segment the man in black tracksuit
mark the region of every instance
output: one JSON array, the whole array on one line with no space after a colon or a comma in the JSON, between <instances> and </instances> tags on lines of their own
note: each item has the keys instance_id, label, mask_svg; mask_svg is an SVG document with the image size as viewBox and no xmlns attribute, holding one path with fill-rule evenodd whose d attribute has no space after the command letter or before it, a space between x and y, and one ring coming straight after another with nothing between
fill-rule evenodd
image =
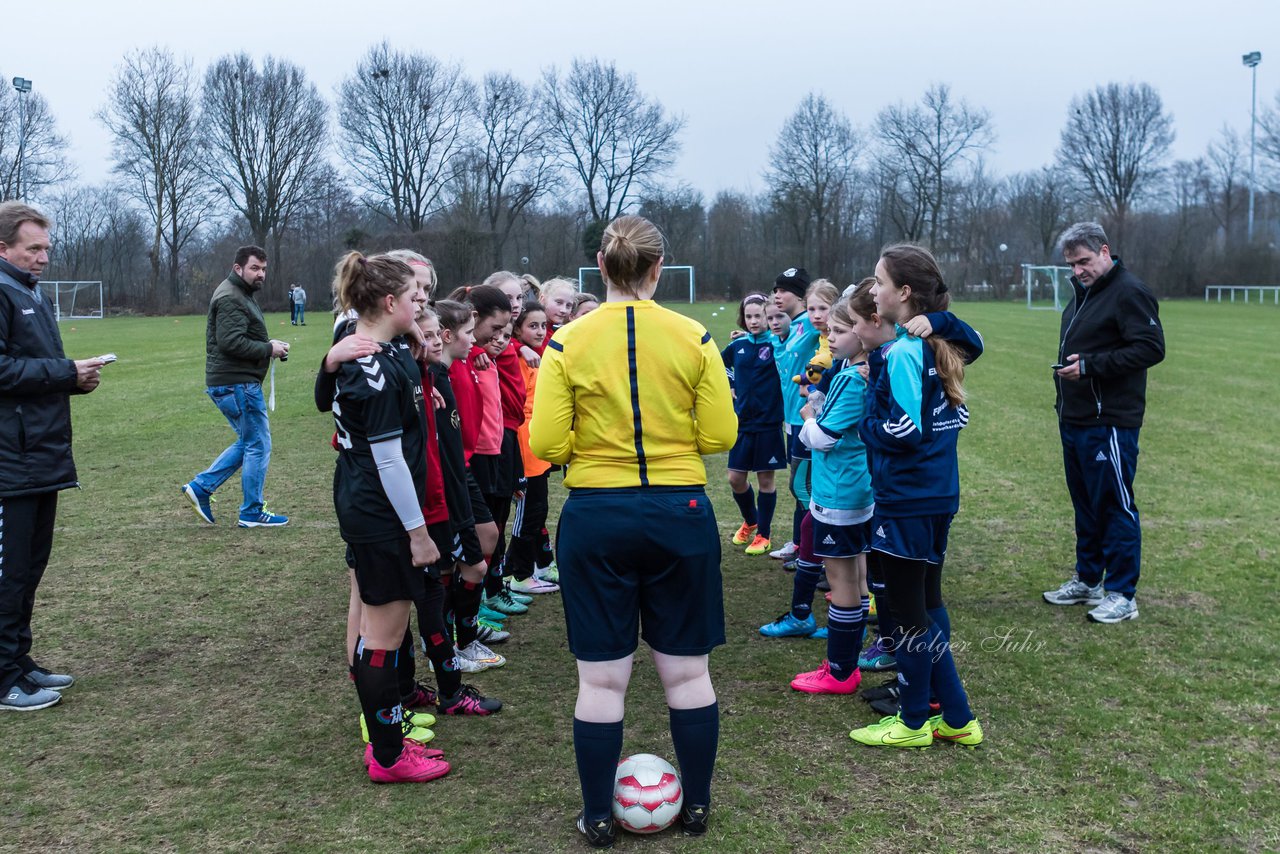
<instances>
[{"instance_id":1,"label":"man in black tracksuit","mask_svg":"<svg viewBox=\"0 0 1280 854\"><path fill-rule=\"evenodd\" d=\"M38 211L18 202L0 203L0 711L31 711L55 705L74 679L39 666L30 656L32 641L31 622L36 592L50 557L59 490L78 486L71 446L70 394L90 392L98 386L102 359L69 360L65 356L51 300L40 290L39 277L48 262L49 222Z\"/></svg>"},{"instance_id":2,"label":"man in black tracksuit","mask_svg":"<svg viewBox=\"0 0 1280 854\"><path fill-rule=\"evenodd\" d=\"M1114 623L1139 616L1134 596L1140 572L1141 536L1139 516L1133 494L1139 432L1144 417L1147 369L1164 359L1165 345L1156 300L1144 283L1125 268L1119 257L1111 255L1104 230L1097 223L1078 223L1067 230L1061 239L1065 261L1072 267L1074 296L1062 317L1055 385L1067 483L1076 514L1076 575L1056 590L1044 592L1044 599L1054 605L1095 604L1088 616L1093 622Z\"/></svg>"}]
</instances>

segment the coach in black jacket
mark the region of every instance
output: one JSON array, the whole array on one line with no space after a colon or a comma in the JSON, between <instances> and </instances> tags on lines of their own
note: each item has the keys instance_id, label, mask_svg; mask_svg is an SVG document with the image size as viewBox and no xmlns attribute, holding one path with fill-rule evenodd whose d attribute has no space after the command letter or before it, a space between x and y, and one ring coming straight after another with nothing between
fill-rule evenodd
<instances>
[{"instance_id":1,"label":"coach in black jacket","mask_svg":"<svg viewBox=\"0 0 1280 854\"><path fill-rule=\"evenodd\" d=\"M74 361L65 357L53 307L39 287L39 277L48 261L49 221L34 209L17 202L0 203L0 711L32 711L56 704L74 679L38 666L30 655L32 641L31 622L36 590L49 560L59 491L78 485L71 447L70 394L91 392L99 383L100 358Z\"/></svg>"},{"instance_id":2,"label":"coach in black jacket","mask_svg":"<svg viewBox=\"0 0 1280 854\"><path fill-rule=\"evenodd\" d=\"M1073 268L1073 298L1062 317L1055 381L1067 484L1075 510L1077 546L1076 572L1072 579L1043 597L1054 605L1091 604L1090 621L1113 623L1138 617L1135 593L1140 571L1141 529L1133 492L1139 433L1145 410L1146 370L1164 359L1165 347L1156 300L1144 283L1125 268L1119 257L1111 255L1105 232L1097 223L1077 223L1060 238L1065 260Z\"/></svg>"}]
</instances>

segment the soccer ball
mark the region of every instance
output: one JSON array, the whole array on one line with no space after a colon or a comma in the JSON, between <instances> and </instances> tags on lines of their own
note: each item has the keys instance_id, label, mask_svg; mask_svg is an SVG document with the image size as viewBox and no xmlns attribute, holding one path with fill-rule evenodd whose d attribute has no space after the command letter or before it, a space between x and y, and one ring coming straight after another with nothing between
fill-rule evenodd
<instances>
[{"instance_id":1,"label":"soccer ball","mask_svg":"<svg viewBox=\"0 0 1280 854\"><path fill-rule=\"evenodd\" d=\"M626 830L640 834L656 833L670 827L678 818L683 800L682 786L674 767L661 757L650 754L636 754L622 760L617 766L612 812L617 823Z\"/></svg>"}]
</instances>

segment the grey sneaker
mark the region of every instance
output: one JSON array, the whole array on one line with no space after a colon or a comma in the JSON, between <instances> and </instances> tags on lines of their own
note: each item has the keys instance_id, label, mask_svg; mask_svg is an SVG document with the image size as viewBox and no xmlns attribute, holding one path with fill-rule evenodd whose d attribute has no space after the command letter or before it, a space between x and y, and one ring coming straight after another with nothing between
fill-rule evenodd
<instances>
[{"instance_id":1,"label":"grey sneaker","mask_svg":"<svg viewBox=\"0 0 1280 854\"><path fill-rule=\"evenodd\" d=\"M464 648L456 649L456 656L460 671L464 673L476 673L488 669L505 665L506 661L505 657L495 653L477 639Z\"/></svg>"},{"instance_id":2,"label":"grey sneaker","mask_svg":"<svg viewBox=\"0 0 1280 854\"><path fill-rule=\"evenodd\" d=\"M37 666L26 674L26 678L38 687L60 692L72 686L75 681L72 676L64 674L55 674L44 668Z\"/></svg>"},{"instance_id":3,"label":"grey sneaker","mask_svg":"<svg viewBox=\"0 0 1280 854\"><path fill-rule=\"evenodd\" d=\"M24 676L19 678L9 690L6 695L0 698L0 711L9 711L28 712L50 707L60 702L62 698L61 694L49 689L40 687Z\"/></svg>"},{"instance_id":4,"label":"grey sneaker","mask_svg":"<svg viewBox=\"0 0 1280 854\"><path fill-rule=\"evenodd\" d=\"M1043 592L1043 597L1046 602L1056 605L1072 605L1079 604L1098 605L1103 601L1104 590L1101 582L1092 587L1080 580L1078 574L1074 576L1055 590Z\"/></svg>"},{"instance_id":5,"label":"grey sneaker","mask_svg":"<svg viewBox=\"0 0 1280 854\"><path fill-rule=\"evenodd\" d=\"M1125 620L1136 619L1139 615L1136 601L1127 598L1119 593L1112 592L1107 594L1100 605L1092 610L1087 615L1088 620L1100 623L1117 623Z\"/></svg>"}]
</instances>

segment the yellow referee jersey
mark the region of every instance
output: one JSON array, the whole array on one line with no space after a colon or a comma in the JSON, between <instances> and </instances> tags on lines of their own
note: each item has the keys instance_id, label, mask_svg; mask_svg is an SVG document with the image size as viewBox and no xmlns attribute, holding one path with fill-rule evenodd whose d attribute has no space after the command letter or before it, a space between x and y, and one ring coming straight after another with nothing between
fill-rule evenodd
<instances>
[{"instance_id":1,"label":"yellow referee jersey","mask_svg":"<svg viewBox=\"0 0 1280 854\"><path fill-rule=\"evenodd\" d=\"M706 472L700 456L729 450L736 440L737 424L727 378L717 346L702 324L648 301L604 302L599 308L558 330L549 342L540 367L530 431L530 447L539 458L558 464L571 463L564 483L569 487L604 488L706 484Z\"/></svg>"}]
</instances>

